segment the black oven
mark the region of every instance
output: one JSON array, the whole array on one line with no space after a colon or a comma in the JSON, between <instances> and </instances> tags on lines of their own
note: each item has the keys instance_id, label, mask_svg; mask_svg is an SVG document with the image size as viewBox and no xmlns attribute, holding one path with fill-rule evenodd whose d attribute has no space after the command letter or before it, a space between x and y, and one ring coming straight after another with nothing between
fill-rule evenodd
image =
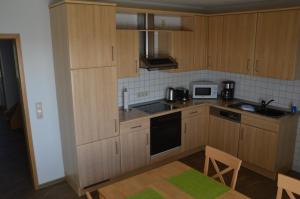
<instances>
[{"instance_id":1,"label":"black oven","mask_svg":"<svg viewBox=\"0 0 300 199\"><path fill-rule=\"evenodd\" d=\"M177 147L181 146L181 112L175 112L177 113L173 113L157 117L151 119L151 123L150 148L151 156L154 155L164 152Z\"/></svg>"}]
</instances>

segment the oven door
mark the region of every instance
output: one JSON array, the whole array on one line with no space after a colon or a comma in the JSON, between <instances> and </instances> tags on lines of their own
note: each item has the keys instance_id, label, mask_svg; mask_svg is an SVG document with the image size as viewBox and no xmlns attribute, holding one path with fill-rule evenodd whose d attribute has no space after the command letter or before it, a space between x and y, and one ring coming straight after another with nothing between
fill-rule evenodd
<instances>
[{"instance_id":1,"label":"oven door","mask_svg":"<svg viewBox=\"0 0 300 199\"><path fill-rule=\"evenodd\" d=\"M177 112L175 113L169 114L158 117L152 118L151 121L151 125L150 148L150 152L151 156L154 155L164 152L177 147L181 146L181 112Z\"/></svg>"}]
</instances>

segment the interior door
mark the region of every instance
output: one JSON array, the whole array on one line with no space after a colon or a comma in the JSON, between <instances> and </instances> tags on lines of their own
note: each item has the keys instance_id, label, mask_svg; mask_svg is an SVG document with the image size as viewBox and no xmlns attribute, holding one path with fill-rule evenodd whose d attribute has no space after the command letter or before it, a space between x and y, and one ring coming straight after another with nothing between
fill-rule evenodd
<instances>
[{"instance_id":1,"label":"interior door","mask_svg":"<svg viewBox=\"0 0 300 199\"><path fill-rule=\"evenodd\" d=\"M72 78L73 100L75 123L77 144L79 145L119 135L118 125L119 127L118 116L117 93L117 74L116 67L101 67L103 68L84 69L71 71Z\"/></svg>"},{"instance_id":2,"label":"interior door","mask_svg":"<svg viewBox=\"0 0 300 199\"><path fill-rule=\"evenodd\" d=\"M257 17L257 13L251 14L239 14L225 15L224 18L223 41L223 50L222 55L224 64L227 72L239 73L246 74L253 74L254 55L255 45L255 40Z\"/></svg>"},{"instance_id":3,"label":"interior door","mask_svg":"<svg viewBox=\"0 0 300 199\"><path fill-rule=\"evenodd\" d=\"M209 128L209 145L218 149L236 156L238 155L239 138L240 130L240 123L233 122L225 119L210 115Z\"/></svg>"},{"instance_id":4,"label":"interior door","mask_svg":"<svg viewBox=\"0 0 300 199\"><path fill-rule=\"evenodd\" d=\"M120 174L120 160L119 137L111 138L77 147L78 159L78 164L80 187L83 188L113 178Z\"/></svg>"},{"instance_id":5,"label":"interior door","mask_svg":"<svg viewBox=\"0 0 300 199\"><path fill-rule=\"evenodd\" d=\"M115 15L115 7L111 6L99 6L84 4L67 4L67 12L69 40L70 54L71 68L83 68L96 67L111 66L116 64L115 49L116 24Z\"/></svg>"},{"instance_id":6,"label":"interior door","mask_svg":"<svg viewBox=\"0 0 300 199\"><path fill-rule=\"evenodd\" d=\"M239 155L238 153L239 158L246 162L250 163L265 169L272 171L274 171L274 169L277 151L277 133L268 131L246 125L242 125L241 130L240 142L239 147Z\"/></svg>"},{"instance_id":7,"label":"interior door","mask_svg":"<svg viewBox=\"0 0 300 199\"><path fill-rule=\"evenodd\" d=\"M258 76L263 76L276 78L283 79L293 79L295 75L295 68L297 56L299 56L298 45L299 45L300 25L300 10L289 10L287 11L283 11L260 13L258 14L257 33L256 39L255 62L255 67L254 74Z\"/></svg>"}]
</instances>

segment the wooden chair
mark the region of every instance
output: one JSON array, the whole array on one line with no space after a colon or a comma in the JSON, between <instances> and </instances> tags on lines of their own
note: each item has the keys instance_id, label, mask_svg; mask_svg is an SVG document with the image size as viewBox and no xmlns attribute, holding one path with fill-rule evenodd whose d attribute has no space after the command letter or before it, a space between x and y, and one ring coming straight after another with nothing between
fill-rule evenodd
<instances>
[{"instance_id":1,"label":"wooden chair","mask_svg":"<svg viewBox=\"0 0 300 199\"><path fill-rule=\"evenodd\" d=\"M300 195L300 181L296 179L280 174L278 174L278 188L277 195L276 199L281 199L282 197L283 190L285 190L288 195L290 199L295 199L297 198L293 195L296 194Z\"/></svg>"},{"instance_id":2,"label":"wooden chair","mask_svg":"<svg viewBox=\"0 0 300 199\"><path fill-rule=\"evenodd\" d=\"M205 146L205 157L206 155L205 161L204 174L208 176L209 165L210 161L211 161L216 172L216 174L211 177L215 179L218 178L224 184L226 184L224 180L223 175L233 170L233 174L230 187L235 190L237 179L238 173L242 162L241 160L231 155L219 150L209 146ZM221 171L220 170L216 162L216 161L220 162L228 166L227 168Z\"/></svg>"},{"instance_id":3,"label":"wooden chair","mask_svg":"<svg viewBox=\"0 0 300 199\"><path fill-rule=\"evenodd\" d=\"M93 198L89 192L86 192L85 194L87 199L93 199Z\"/></svg>"}]
</instances>

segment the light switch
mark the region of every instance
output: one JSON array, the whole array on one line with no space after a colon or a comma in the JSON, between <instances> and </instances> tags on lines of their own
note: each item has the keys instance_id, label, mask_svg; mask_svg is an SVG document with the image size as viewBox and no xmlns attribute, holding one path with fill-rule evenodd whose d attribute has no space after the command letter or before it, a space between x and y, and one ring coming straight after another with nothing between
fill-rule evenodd
<instances>
[{"instance_id":1,"label":"light switch","mask_svg":"<svg viewBox=\"0 0 300 199\"><path fill-rule=\"evenodd\" d=\"M43 117L43 109L42 104L43 103L39 102L37 103L36 104L36 113L37 119L42 119Z\"/></svg>"}]
</instances>

